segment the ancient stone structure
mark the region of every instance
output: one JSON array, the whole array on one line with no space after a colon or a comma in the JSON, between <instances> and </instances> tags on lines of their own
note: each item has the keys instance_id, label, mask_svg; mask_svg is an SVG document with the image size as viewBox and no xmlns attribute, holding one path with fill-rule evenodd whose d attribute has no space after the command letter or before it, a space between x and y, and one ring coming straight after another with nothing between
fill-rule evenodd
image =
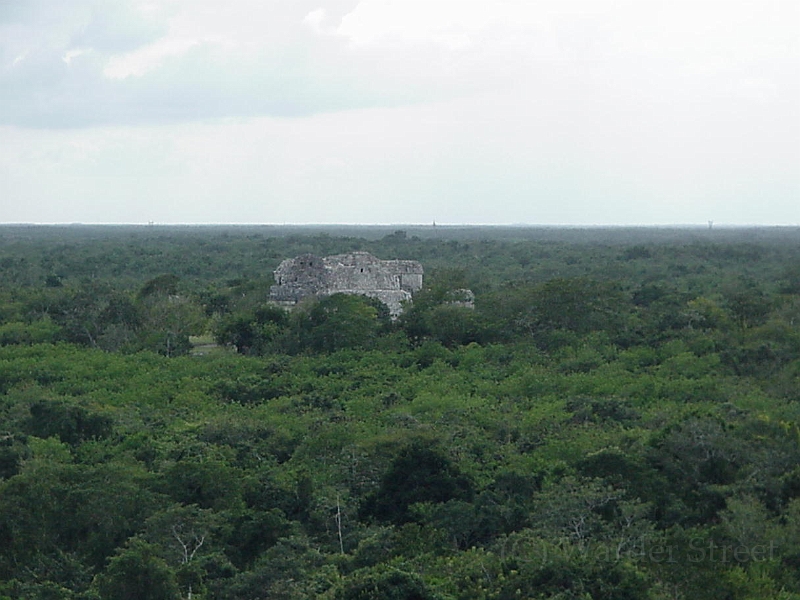
<instances>
[{"instance_id":1,"label":"ancient stone structure","mask_svg":"<svg viewBox=\"0 0 800 600\"><path fill-rule=\"evenodd\" d=\"M412 294L422 288L423 268L419 262L411 260L381 260L366 251L323 257L307 254L282 261L274 273L275 284L270 289L270 300L285 305L292 305L309 296L326 296L338 293L355 294L376 298L387 305L393 318L402 312L402 302L411 300Z\"/></svg>"}]
</instances>

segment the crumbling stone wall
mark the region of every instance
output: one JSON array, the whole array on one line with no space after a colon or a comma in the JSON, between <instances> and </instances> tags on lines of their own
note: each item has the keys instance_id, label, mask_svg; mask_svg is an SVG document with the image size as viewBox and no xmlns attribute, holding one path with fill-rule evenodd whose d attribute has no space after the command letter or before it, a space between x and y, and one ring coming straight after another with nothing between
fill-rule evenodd
<instances>
[{"instance_id":1,"label":"crumbling stone wall","mask_svg":"<svg viewBox=\"0 0 800 600\"><path fill-rule=\"evenodd\" d=\"M275 284L270 291L270 300L286 305L291 305L308 296L323 296L338 293L356 294L377 298L387 305L394 318L402 312L402 302L411 300L412 294L422 288L423 268L419 262L410 260L381 260L366 251L324 257L308 254L282 261L274 273Z\"/></svg>"}]
</instances>

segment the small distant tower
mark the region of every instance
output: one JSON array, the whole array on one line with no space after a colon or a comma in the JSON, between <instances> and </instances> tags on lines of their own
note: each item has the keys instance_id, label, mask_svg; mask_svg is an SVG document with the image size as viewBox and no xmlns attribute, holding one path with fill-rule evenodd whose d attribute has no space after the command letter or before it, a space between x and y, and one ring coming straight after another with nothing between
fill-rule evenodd
<instances>
[{"instance_id":1,"label":"small distant tower","mask_svg":"<svg viewBox=\"0 0 800 600\"><path fill-rule=\"evenodd\" d=\"M711 230L713 229L713 220L709 220L708 223L708 229Z\"/></svg>"}]
</instances>

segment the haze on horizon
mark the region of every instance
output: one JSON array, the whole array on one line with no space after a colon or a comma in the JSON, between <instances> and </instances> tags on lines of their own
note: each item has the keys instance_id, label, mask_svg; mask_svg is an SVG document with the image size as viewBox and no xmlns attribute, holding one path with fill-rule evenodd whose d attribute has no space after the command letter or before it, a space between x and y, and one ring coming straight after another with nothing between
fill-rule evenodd
<instances>
[{"instance_id":1,"label":"haze on horizon","mask_svg":"<svg viewBox=\"0 0 800 600\"><path fill-rule=\"evenodd\" d=\"M7 0L0 5L0 223L420 223L570 225L660 225L717 223L721 225L800 225L800 2L789 0L227 0Z\"/></svg>"}]
</instances>

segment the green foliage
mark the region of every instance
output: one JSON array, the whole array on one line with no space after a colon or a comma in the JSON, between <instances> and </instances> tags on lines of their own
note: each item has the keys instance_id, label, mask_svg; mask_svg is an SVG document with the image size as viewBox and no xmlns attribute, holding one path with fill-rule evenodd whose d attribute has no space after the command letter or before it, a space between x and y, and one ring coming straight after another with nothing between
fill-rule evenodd
<instances>
[{"instance_id":1,"label":"green foliage","mask_svg":"<svg viewBox=\"0 0 800 600\"><path fill-rule=\"evenodd\" d=\"M171 274L165 274L154 278L146 282L139 291L138 297L142 299L155 295L168 296L178 294L178 284L181 280L177 275Z\"/></svg>"},{"instance_id":2,"label":"green foliage","mask_svg":"<svg viewBox=\"0 0 800 600\"><path fill-rule=\"evenodd\" d=\"M425 316L425 327L430 338L448 347L462 346L474 342L478 342L484 339L483 327L479 317L473 309L465 307L444 304L432 308Z\"/></svg>"},{"instance_id":3,"label":"green foliage","mask_svg":"<svg viewBox=\"0 0 800 600\"><path fill-rule=\"evenodd\" d=\"M420 441L402 450L383 477L379 489L372 495L367 498L362 511L363 515L381 521L402 524L412 519L411 507L418 503L441 503L453 500L470 500L473 494L472 484L447 457L434 447Z\"/></svg>"},{"instance_id":4,"label":"green foliage","mask_svg":"<svg viewBox=\"0 0 800 600\"><path fill-rule=\"evenodd\" d=\"M231 314L220 319L215 326L215 336L217 343L232 346L241 354L250 355L262 355L283 350L287 350L291 337L289 314L281 308L269 305L261 305L251 311Z\"/></svg>"},{"instance_id":5,"label":"green foliage","mask_svg":"<svg viewBox=\"0 0 800 600\"><path fill-rule=\"evenodd\" d=\"M30 406L30 416L24 427L26 433L42 438L57 436L62 442L72 445L91 439L100 439L110 436L112 428L112 419L106 415L94 414L79 406L75 406L47 400L41 400Z\"/></svg>"},{"instance_id":6,"label":"green foliage","mask_svg":"<svg viewBox=\"0 0 800 600\"><path fill-rule=\"evenodd\" d=\"M175 574L164 561L154 555L153 548L143 543L134 541L111 560L108 567L97 579L96 586L102 600L177 600L181 598Z\"/></svg>"},{"instance_id":7,"label":"green foliage","mask_svg":"<svg viewBox=\"0 0 800 600\"><path fill-rule=\"evenodd\" d=\"M30 323L20 322L12 322L0 324L0 345L32 344L54 342L60 338L61 332L61 328L48 318L43 318Z\"/></svg>"},{"instance_id":8,"label":"green foliage","mask_svg":"<svg viewBox=\"0 0 800 600\"><path fill-rule=\"evenodd\" d=\"M791 281L800 255L793 232L716 232L553 230L348 230L337 236L291 229L51 230L5 228L0 249L0 598L26 599L177 598L252 600L259 598L591 598L664 600L677 597L718 599L793 598L800 594L800 359L800 302ZM286 256L358 250L423 261L427 284L397 321L374 299L340 295L308 301L291 312L266 303L272 269ZM190 336L202 335L237 351L192 347ZM474 291L475 308L454 303L454 289Z\"/></svg>"},{"instance_id":9,"label":"green foliage","mask_svg":"<svg viewBox=\"0 0 800 600\"><path fill-rule=\"evenodd\" d=\"M374 305L362 297L343 294L335 294L315 302L301 310L297 316L299 334L302 345L317 351L329 352L351 348L363 348L369 346L377 336L379 327L378 312Z\"/></svg>"},{"instance_id":10,"label":"green foliage","mask_svg":"<svg viewBox=\"0 0 800 600\"><path fill-rule=\"evenodd\" d=\"M92 467L68 464L56 464L44 458L25 465L21 473L0 483L0 537L3 541L3 550L0 559L0 576L6 578L27 574L20 566L36 564L40 557L57 556L73 556L88 566L98 567L142 524L147 513L159 504L158 498L147 489L143 475L119 465Z\"/></svg>"},{"instance_id":11,"label":"green foliage","mask_svg":"<svg viewBox=\"0 0 800 600\"><path fill-rule=\"evenodd\" d=\"M376 598L391 600L436 600L439 596L431 592L418 576L395 569L380 569L356 573L345 580L340 587L332 597L335 600L370 600Z\"/></svg>"},{"instance_id":12,"label":"green foliage","mask_svg":"<svg viewBox=\"0 0 800 600\"><path fill-rule=\"evenodd\" d=\"M770 311L770 302L763 292L751 284L738 289L733 290L726 294L725 303L734 320L743 329L757 325L762 324Z\"/></svg>"},{"instance_id":13,"label":"green foliage","mask_svg":"<svg viewBox=\"0 0 800 600\"><path fill-rule=\"evenodd\" d=\"M211 460L196 461L192 460L182 460L165 469L163 490L177 502L186 505L196 505L202 508L215 509L235 508L241 503L240 496L241 492L240 477L236 470L219 461Z\"/></svg>"}]
</instances>

